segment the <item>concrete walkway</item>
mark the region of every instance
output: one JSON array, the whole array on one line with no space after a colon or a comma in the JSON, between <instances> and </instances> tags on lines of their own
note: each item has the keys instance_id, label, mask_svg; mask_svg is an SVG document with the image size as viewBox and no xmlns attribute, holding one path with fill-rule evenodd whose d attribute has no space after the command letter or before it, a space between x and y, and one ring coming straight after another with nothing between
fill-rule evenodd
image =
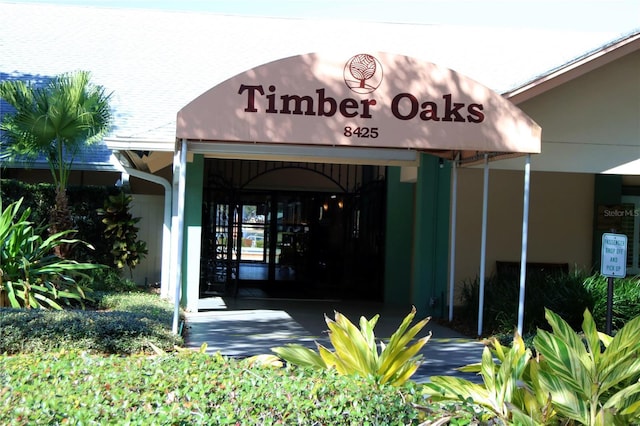
<instances>
[{"instance_id":1,"label":"concrete walkway","mask_svg":"<svg viewBox=\"0 0 640 426\"><path fill-rule=\"evenodd\" d=\"M200 300L199 313L187 313L184 333L186 347L197 349L205 342L208 346L207 352L236 357L244 357L261 354L271 354L271 348L289 343L298 343L316 349L316 341L332 349L326 332L328 328L324 320L325 312L331 319L335 310L345 315L357 326L361 315L369 319L379 312L380 318L374 330L377 338L387 341L410 311L411 307L401 308L388 307L378 303L360 302L235 298L210 298ZM454 369L464 365L480 362L484 345L478 341L464 336L452 330L430 321L418 337L432 333L431 340L421 349L425 362L411 379L421 383L434 375L454 375L478 382L478 376L458 372Z\"/></svg>"}]
</instances>

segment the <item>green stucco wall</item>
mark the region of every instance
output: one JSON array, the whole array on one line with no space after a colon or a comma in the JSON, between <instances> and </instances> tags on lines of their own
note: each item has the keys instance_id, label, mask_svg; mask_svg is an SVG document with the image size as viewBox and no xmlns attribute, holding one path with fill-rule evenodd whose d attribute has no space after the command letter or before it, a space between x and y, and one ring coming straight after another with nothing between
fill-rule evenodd
<instances>
[{"instance_id":1,"label":"green stucco wall","mask_svg":"<svg viewBox=\"0 0 640 426\"><path fill-rule=\"evenodd\" d=\"M415 305L420 315L445 316L446 309L449 249L450 187L451 167L446 161L441 166L437 158L422 154L416 183L400 183L400 167L389 167L387 174L387 210L385 258L385 303L399 305L411 304Z\"/></svg>"},{"instance_id":2,"label":"green stucco wall","mask_svg":"<svg viewBox=\"0 0 640 426\"><path fill-rule=\"evenodd\" d=\"M184 226L183 230L184 234L182 270L182 285L183 295L181 303L190 310L196 310L199 296L201 231L202 227L202 204L204 161L203 155L195 154L192 162L187 162L185 199L184 210Z\"/></svg>"},{"instance_id":3,"label":"green stucco wall","mask_svg":"<svg viewBox=\"0 0 640 426\"><path fill-rule=\"evenodd\" d=\"M384 298L385 304L404 305L410 303L411 297L412 257L413 233L414 195L415 184L400 182L401 167L387 167L387 191L386 224Z\"/></svg>"},{"instance_id":4,"label":"green stucco wall","mask_svg":"<svg viewBox=\"0 0 640 426\"><path fill-rule=\"evenodd\" d=\"M413 244L413 288L411 301L416 307L419 313L436 317L445 317L449 250L450 192L450 183L451 171L448 162L440 163L438 158L422 153L416 188L415 221L415 229L416 237Z\"/></svg>"}]
</instances>

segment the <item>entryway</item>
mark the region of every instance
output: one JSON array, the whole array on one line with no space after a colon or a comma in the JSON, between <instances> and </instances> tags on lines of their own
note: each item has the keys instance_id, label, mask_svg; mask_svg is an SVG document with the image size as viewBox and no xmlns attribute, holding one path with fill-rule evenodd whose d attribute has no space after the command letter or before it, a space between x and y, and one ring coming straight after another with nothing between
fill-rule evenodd
<instances>
[{"instance_id":1,"label":"entryway","mask_svg":"<svg viewBox=\"0 0 640 426\"><path fill-rule=\"evenodd\" d=\"M225 295L274 298L323 299L355 298L381 301L383 289L383 258L385 190L384 168L305 163L257 162L212 159L207 161L203 199L203 230L200 296ZM302 184L314 190L297 190ZM371 169L379 169L374 175ZM312 179L315 185L307 185Z\"/></svg>"}]
</instances>

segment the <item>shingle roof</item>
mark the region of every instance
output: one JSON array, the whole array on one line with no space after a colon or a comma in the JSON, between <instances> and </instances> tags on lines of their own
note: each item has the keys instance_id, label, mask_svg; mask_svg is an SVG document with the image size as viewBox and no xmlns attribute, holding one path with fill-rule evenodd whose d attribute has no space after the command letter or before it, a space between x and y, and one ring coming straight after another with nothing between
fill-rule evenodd
<instances>
[{"instance_id":1,"label":"shingle roof","mask_svg":"<svg viewBox=\"0 0 640 426\"><path fill-rule=\"evenodd\" d=\"M292 55L349 47L354 51L386 51L421 58L458 71L499 92L504 92L617 37L613 33L476 27L245 17L170 11L0 3L0 78L44 80L60 73L81 69L92 71L93 82L113 91L112 105L115 117L115 125L110 137L175 140L175 115L185 105L205 91L228 78L260 64Z\"/></svg>"}]
</instances>

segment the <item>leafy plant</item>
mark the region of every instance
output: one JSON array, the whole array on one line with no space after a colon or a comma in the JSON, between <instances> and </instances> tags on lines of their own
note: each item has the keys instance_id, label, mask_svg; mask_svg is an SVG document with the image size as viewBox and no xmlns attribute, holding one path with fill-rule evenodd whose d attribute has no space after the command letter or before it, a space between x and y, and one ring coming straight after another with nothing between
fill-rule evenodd
<instances>
[{"instance_id":1,"label":"leafy plant","mask_svg":"<svg viewBox=\"0 0 640 426\"><path fill-rule=\"evenodd\" d=\"M507 351L495 340L493 350L485 349L481 363L463 367L463 371L475 371L480 373L483 379L483 385L452 377L431 377L431 383L424 386L435 400L457 399L463 401L468 398L492 412L504 423L528 425L577 423L592 426L637 424L640 420L640 316L631 320L613 337L597 331L595 323L589 311L585 310L581 336L577 333L558 315L547 309L545 314L552 331L540 329L534 339L534 345L539 355L533 359L529 349L525 349L523 340L516 334L513 346ZM499 366L494 363L493 356L501 362Z\"/></svg>"},{"instance_id":2,"label":"leafy plant","mask_svg":"<svg viewBox=\"0 0 640 426\"><path fill-rule=\"evenodd\" d=\"M111 253L113 257L113 264L119 269L123 269L126 265L131 269L138 265L148 252L145 242L138 240L138 232L139 228L135 225L139 222L140 218L134 218L129 211L132 197L121 191L119 194L110 196L105 201L104 208L99 210L99 214L103 216L102 222L106 225L104 235L111 243Z\"/></svg>"},{"instance_id":3,"label":"leafy plant","mask_svg":"<svg viewBox=\"0 0 640 426\"><path fill-rule=\"evenodd\" d=\"M54 251L57 246L64 244L84 243L78 240L65 238L71 231L65 231L54 234L45 239L29 220L30 208L19 213L22 200L9 205L2 213L0 219L0 294L4 293L3 299L12 307L35 308L47 307L61 309L58 301L73 299L81 302L86 297L85 289L75 278L86 276L85 272L103 267L101 264L81 263L67 259L62 259L55 255Z\"/></svg>"},{"instance_id":4,"label":"leafy plant","mask_svg":"<svg viewBox=\"0 0 640 426\"><path fill-rule=\"evenodd\" d=\"M422 357L418 353L431 337L431 333L410 344L414 338L428 322L429 318L423 319L410 328L409 327L416 313L415 306L391 337L387 345L380 341L380 353L374 334L374 328L379 318L379 314L368 320L364 317L360 317L359 330L345 315L335 312L335 320L331 320L325 314L325 320L330 330L328 335L335 351L330 350L318 343L318 353L299 344L293 344L272 348L272 351L286 361L299 366L320 369L328 369L335 368L338 373L345 375L358 375L362 377L372 377L379 384L390 383L397 386L403 384L415 373L422 361Z\"/></svg>"},{"instance_id":5,"label":"leafy plant","mask_svg":"<svg viewBox=\"0 0 640 426\"><path fill-rule=\"evenodd\" d=\"M582 327L584 338L572 330L568 323L556 314L547 309L546 316L552 328L552 332L540 330L534 340L534 344L540 355L539 365L540 369L539 379L541 388L551 396L553 405L560 415L587 425L624 425L640 421L640 317L631 320L613 337L598 332L592 316L589 311L585 311Z\"/></svg>"},{"instance_id":6,"label":"leafy plant","mask_svg":"<svg viewBox=\"0 0 640 426\"><path fill-rule=\"evenodd\" d=\"M550 400L540 388L538 382L538 368L535 362L531 362L532 356L531 350L526 347L522 338L516 333L511 347L503 347L496 338L484 349L481 363L460 367L461 371L479 373L483 380L483 384L478 384L462 378L443 376L432 376L429 383L425 385L425 391L436 401L458 400L463 402L469 399L482 407L506 424L533 425L547 424L556 416Z\"/></svg>"}]
</instances>

